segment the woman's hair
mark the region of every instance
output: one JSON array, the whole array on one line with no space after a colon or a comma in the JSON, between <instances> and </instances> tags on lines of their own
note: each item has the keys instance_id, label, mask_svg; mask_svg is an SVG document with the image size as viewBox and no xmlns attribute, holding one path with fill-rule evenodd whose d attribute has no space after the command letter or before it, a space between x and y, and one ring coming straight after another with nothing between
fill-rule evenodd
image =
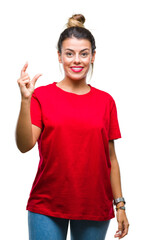
<instances>
[{"instance_id":1,"label":"woman's hair","mask_svg":"<svg viewBox=\"0 0 144 240\"><path fill-rule=\"evenodd\" d=\"M92 34L89 30L84 27L85 17L81 14L74 14L73 16L68 19L68 23L66 24L67 28L61 33L57 44L57 48L60 54L61 54L62 44L63 41L68 38L72 38L74 37L78 39L86 39L90 41L91 42L92 54L93 54L96 48L95 40ZM92 71L93 73L93 62L92 64ZM90 74L92 75L92 73Z\"/></svg>"}]
</instances>

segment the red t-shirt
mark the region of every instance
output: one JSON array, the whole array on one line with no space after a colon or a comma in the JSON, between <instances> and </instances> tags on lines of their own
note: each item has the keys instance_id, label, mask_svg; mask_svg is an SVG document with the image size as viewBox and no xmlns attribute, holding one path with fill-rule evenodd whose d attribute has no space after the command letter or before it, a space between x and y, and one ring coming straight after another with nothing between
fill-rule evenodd
<instances>
[{"instance_id":1,"label":"red t-shirt","mask_svg":"<svg viewBox=\"0 0 144 240\"><path fill-rule=\"evenodd\" d=\"M65 91L56 85L57 81L52 83L35 89L32 96L30 110L32 123L42 129L38 142L39 155L40 159L37 171L28 200L26 209L36 213L62 218L80 220L91 220L104 221L115 217L113 202L113 197L110 180L111 164L109 153L109 140L121 138L121 135L118 121L116 105L112 96L108 93L98 89L88 84L91 88L88 93L81 95Z\"/></svg>"}]
</instances>

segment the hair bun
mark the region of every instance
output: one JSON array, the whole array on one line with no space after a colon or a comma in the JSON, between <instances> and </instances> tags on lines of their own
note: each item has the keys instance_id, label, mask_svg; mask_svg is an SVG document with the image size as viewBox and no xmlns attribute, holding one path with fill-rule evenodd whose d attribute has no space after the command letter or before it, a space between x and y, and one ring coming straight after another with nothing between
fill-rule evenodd
<instances>
[{"instance_id":1,"label":"hair bun","mask_svg":"<svg viewBox=\"0 0 144 240\"><path fill-rule=\"evenodd\" d=\"M67 28L72 27L78 27L76 26L80 27L84 27L85 17L81 14L76 14L72 15L72 17L68 19Z\"/></svg>"}]
</instances>

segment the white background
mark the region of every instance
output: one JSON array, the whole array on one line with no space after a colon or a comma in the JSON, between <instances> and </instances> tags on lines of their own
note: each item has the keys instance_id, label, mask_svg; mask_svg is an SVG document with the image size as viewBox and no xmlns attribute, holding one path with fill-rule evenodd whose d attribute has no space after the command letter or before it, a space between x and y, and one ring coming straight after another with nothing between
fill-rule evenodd
<instances>
[{"instance_id":1,"label":"white background","mask_svg":"<svg viewBox=\"0 0 144 240\"><path fill-rule=\"evenodd\" d=\"M123 239L140 239L143 234L143 186L144 178L143 169L144 153L143 155L144 143L143 139L144 131L144 92L142 83L144 80L144 40L143 25L144 21L143 6L143 1L123 0L108 0L90 1L77 0L69 1L27 0L23 1L19 0L6 0L0 3L0 19L1 29L0 48L0 78L0 113L1 115L0 120L1 136L0 141L1 151L0 186L1 192L0 203L1 209L0 213L2 222L1 225L0 238L4 240L11 239L20 240L24 240L28 239L28 230L26 206L31 187L35 176L39 160L37 144L32 150L24 154L21 153L16 146L15 139L15 129L20 107L21 96L17 80L20 76L20 71L27 60L29 65L27 71L31 78L38 73L44 74L37 80L36 87L62 80L62 76L59 69L56 45L60 34L64 29L69 17L76 13L81 13L86 17L85 27L89 29L95 37L96 43L96 56L93 75L90 84L111 94L115 100L117 107L118 117L122 138L115 141L116 152L120 167L121 175L122 191L126 201L126 212L130 225L128 235ZM118 227L116 218L112 218L107 234L106 240L112 240ZM68 233L68 239L70 239L69 231Z\"/></svg>"}]
</instances>

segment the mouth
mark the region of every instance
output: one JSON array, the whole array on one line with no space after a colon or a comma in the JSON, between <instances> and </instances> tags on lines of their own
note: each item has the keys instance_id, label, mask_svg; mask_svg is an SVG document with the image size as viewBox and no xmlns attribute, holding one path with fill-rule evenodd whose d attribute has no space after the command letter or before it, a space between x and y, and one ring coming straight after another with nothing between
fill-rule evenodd
<instances>
[{"instance_id":1,"label":"mouth","mask_svg":"<svg viewBox=\"0 0 144 240\"><path fill-rule=\"evenodd\" d=\"M71 70L74 72L81 72L82 71L84 67L71 67Z\"/></svg>"}]
</instances>

